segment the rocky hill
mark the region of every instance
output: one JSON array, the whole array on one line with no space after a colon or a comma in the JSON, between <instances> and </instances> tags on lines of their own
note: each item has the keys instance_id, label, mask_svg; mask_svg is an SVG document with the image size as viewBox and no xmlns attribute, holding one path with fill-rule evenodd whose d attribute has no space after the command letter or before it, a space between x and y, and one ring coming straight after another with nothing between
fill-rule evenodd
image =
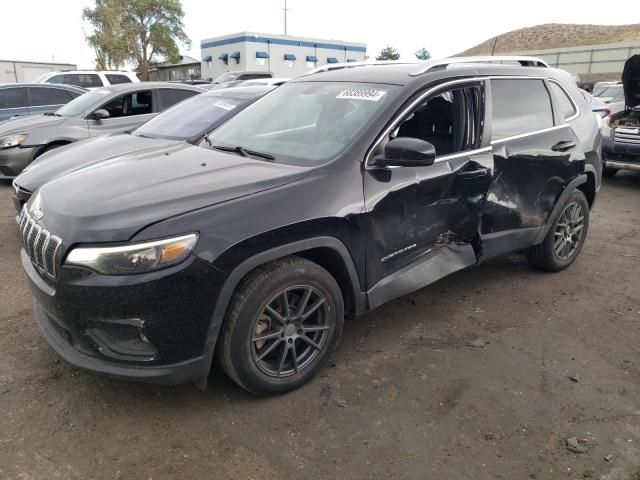
<instances>
[{"instance_id":1,"label":"rocky hill","mask_svg":"<svg viewBox=\"0 0 640 480\"><path fill-rule=\"evenodd\" d=\"M459 54L460 55L490 55L496 41L495 53L521 52L521 51L580 46L585 45L611 43L627 41L640 41L640 24L620 25L589 25L567 24L544 24L512 31L500 35L492 38Z\"/></svg>"}]
</instances>

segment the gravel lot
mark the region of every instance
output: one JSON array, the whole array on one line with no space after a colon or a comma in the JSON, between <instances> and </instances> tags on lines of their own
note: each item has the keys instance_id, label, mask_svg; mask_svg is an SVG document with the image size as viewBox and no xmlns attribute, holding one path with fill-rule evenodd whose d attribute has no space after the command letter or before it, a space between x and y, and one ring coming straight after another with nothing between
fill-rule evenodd
<instances>
[{"instance_id":1,"label":"gravel lot","mask_svg":"<svg viewBox=\"0 0 640 480\"><path fill-rule=\"evenodd\" d=\"M332 365L306 387L282 397L261 399L250 396L218 372L213 372L208 389L202 393L189 384L171 388L114 381L80 371L59 360L40 335L31 316L30 298L19 262L19 240L10 204L11 185L0 182L0 479L251 479L371 479L573 479L640 480L640 174L623 173L605 183L592 216L590 232L582 255L569 270L555 275L532 270L520 256L508 255L460 273L348 323ZM586 453L572 453L566 446L569 437L576 437Z\"/></svg>"}]
</instances>

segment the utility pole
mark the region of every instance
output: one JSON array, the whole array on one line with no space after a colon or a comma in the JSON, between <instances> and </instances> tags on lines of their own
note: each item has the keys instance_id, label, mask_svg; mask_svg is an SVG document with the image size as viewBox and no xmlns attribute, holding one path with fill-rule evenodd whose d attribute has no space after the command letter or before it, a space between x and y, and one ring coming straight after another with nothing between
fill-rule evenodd
<instances>
[{"instance_id":1,"label":"utility pole","mask_svg":"<svg viewBox=\"0 0 640 480\"><path fill-rule=\"evenodd\" d=\"M287 35L287 14L290 9L287 8L287 0L284 0L284 10L283 8L284 14L284 34Z\"/></svg>"}]
</instances>

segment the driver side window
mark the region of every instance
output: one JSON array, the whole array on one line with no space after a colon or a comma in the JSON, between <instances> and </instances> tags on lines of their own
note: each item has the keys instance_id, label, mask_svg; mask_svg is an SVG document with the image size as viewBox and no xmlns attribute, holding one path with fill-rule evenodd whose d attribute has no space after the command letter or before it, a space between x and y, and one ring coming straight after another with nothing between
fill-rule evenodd
<instances>
[{"instance_id":1,"label":"driver side window","mask_svg":"<svg viewBox=\"0 0 640 480\"><path fill-rule=\"evenodd\" d=\"M480 146L483 109L482 104L482 91L480 85L459 87L444 91L429 98L406 117L402 123L390 133L389 140L402 137L408 137L417 138L431 143L435 148L438 157L475 149Z\"/></svg>"},{"instance_id":2,"label":"driver side window","mask_svg":"<svg viewBox=\"0 0 640 480\"><path fill-rule=\"evenodd\" d=\"M109 111L109 118L117 118L138 115L149 114L153 112L152 103L152 94L150 90L146 90L122 95L113 99L99 108Z\"/></svg>"}]
</instances>

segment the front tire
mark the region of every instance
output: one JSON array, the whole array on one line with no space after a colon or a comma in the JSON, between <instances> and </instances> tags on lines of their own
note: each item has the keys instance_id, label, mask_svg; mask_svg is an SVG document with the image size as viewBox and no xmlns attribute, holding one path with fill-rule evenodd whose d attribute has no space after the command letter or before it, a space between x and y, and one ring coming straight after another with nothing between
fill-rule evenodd
<instances>
[{"instance_id":1,"label":"front tire","mask_svg":"<svg viewBox=\"0 0 640 480\"><path fill-rule=\"evenodd\" d=\"M565 203L559 216L555 219L544 240L541 244L530 247L526 254L529 263L534 266L549 271L559 271L565 269L574 262L581 250L585 240L589 224L589 205L584 194L579 190L574 190Z\"/></svg>"},{"instance_id":2,"label":"front tire","mask_svg":"<svg viewBox=\"0 0 640 480\"><path fill-rule=\"evenodd\" d=\"M235 293L223 325L217 351L218 360L227 374L242 387L257 395L281 394L299 387L311 379L326 363L334 349L341 334L344 320L344 307L340 288L332 275L319 265L301 257L288 257L255 269L243 280Z\"/></svg>"}]
</instances>

